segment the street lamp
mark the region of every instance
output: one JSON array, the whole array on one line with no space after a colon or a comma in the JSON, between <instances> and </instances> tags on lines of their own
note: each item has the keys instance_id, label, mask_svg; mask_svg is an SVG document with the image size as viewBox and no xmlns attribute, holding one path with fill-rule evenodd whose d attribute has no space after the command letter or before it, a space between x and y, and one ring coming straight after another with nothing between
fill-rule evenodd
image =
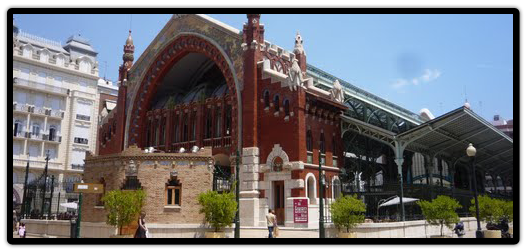
<instances>
[{"instance_id":1,"label":"street lamp","mask_svg":"<svg viewBox=\"0 0 526 250\"><path fill-rule=\"evenodd\" d=\"M24 188L23 194L22 209L21 214L22 212L22 218L26 218L27 209L26 205L27 199L27 187L28 183L29 165L30 154L28 151L27 156L27 162L25 175Z\"/></svg>"},{"instance_id":2,"label":"street lamp","mask_svg":"<svg viewBox=\"0 0 526 250\"><path fill-rule=\"evenodd\" d=\"M45 200L46 189L47 181L48 168L49 154L49 150L47 150L45 161L46 159L46 162L44 172L44 181L42 189L42 197L41 212L40 216L42 220L44 214Z\"/></svg>"},{"instance_id":3,"label":"street lamp","mask_svg":"<svg viewBox=\"0 0 526 250\"><path fill-rule=\"evenodd\" d=\"M321 238L325 238L324 217L324 210L323 212L324 206L324 201L323 203L324 195L324 173L322 172L321 155L321 149L320 147L319 154L319 182L319 237Z\"/></svg>"},{"instance_id":4,"label":"street lamp","mask_svg":"<svg viewBox=\"0 0 526 250\"><path fill-rule=\"evenodd\" d=\"M476 172L474 162L475 157L476 153L476 148L474 148L471 142L466 150L466 153L469 158L470 156L470 161L472 169L472 173L473 177L475 202L476 212L477 225L476 238L483 238L483 236L480 224L479 206L478 199L478 195L476 179Z\"/></svg>"}]
</instances>

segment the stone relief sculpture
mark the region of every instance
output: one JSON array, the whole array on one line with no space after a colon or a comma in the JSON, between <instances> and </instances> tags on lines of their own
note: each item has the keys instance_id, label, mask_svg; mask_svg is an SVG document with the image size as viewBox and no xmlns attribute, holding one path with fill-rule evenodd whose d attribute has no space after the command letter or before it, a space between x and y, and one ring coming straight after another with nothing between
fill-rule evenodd
<instances>
[{"instance_id":1,"label":"stone relief sculpture","mask_svg":"<svg viewBox=\"0 0 526 250\"><path fill-rule=\"evenodd\" d=\"M305 54L305 52L303 46L303 40L301 36L298 31L295 40L295 46L293 52L297 54Z\"/></svg>"},{"instance_id":2,"label":"stone relief sculpture","mask_svg":"<svg viewBox=\"0 0 526 250\"><path fill-rule=\"evenodd\" d=\"M344 93L341 85L338 80L336 80L333 85L333 88L329 91L331 100L341 103L345 102L344 101Z\"/></svg>"},{"instance_id":3,"label":"stone relief sculpture","mask_svg":"<svg viewBox=\"0 0 526 250\"><path fill-rule=\"evenodd\" d=\"M294 59L291 67L289 70L287 82L289 87L291 91L293 90L297 90L298 85L300 88L303 84L303 79L301 69L299 66L298 61L297 59Z\"/></svg>"}]
</instances>

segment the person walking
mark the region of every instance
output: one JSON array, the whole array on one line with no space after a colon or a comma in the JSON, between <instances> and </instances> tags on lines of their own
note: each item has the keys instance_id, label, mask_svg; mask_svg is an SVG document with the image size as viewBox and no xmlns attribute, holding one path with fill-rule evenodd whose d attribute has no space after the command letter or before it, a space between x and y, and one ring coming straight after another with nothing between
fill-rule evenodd
<instances>
[{"instance_id":1,"label":"person walking","mask_svg":"<svg viewBox=\"0 0 526 250\"><path fill-rule=\"evenodd\" d=\"M145 224L145 218L146 214L145 212L141 212L140 217L138 220L138 227L134 236L134 238L148 238L148 230Z\"/></svg>"},{"instance_id":2,"label":"person walking","mask_svg":"<svg viewBox=\"0 0 526 250\"><path fill-rule=\"evenodd\" d=\"M275 227L277 223L276 220L276 215L275 217L274 212L271 208L270 210L269 208L268 213L266 216L268 229L269 231L269 238L273 238L274 227Z\"/></svg>"},{"instance_id":3,"label":"person walking","mask_svg":"<svg viewBox=\"0 0 526 250\"><path fill-rule=\"evenodd\" d=\"M456 235L457 233L458 238L463 238L463 235L465 235L464 229L464 225L462 221L461 221L459 222L458 222L455 226L453 230Z\"/></svg>"},{"instance_id":4,"label":"person walking","mask_svg":"<svg viewBox=\"0 0 526 250\"><path fill-rule=\"evenodd\" d=\"M26 238L26 234L25 223L21 223L19 227L18 232L20 238Z\"/></svg>"}]
</instances>

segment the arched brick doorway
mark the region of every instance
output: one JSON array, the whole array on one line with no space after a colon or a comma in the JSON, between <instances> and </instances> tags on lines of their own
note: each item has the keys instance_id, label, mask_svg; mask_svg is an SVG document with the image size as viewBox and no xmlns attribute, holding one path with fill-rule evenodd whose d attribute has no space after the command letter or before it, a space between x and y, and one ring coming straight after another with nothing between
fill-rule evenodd
<instances>
[{"instance_id":1,"label":"arched brick doorway","mask_svg":"<svg viewBox=\"0 0 526 250\"><path fill-rule=\"evenodd\" d=\"M223 76L226 81L230 100L232 104L232 149L238 149L239 128L238 95L236 91L236 84L234 79L234 75L227 60L218 48L211 42L199 36L190 34L184 34L179 36L166 46L162 50L151 64L147 72L141 80L140 85L136 92L132 108L130 123L128 125L128 145L136 144L140 147L144 147L146 138L144 133L146 129L146 115L152 102L152 99L156 94L164 78L170 70L182 59L190 53L198 53L204 55L214 62L216 66L220 69Z\"/></svg>"}]
</instances>

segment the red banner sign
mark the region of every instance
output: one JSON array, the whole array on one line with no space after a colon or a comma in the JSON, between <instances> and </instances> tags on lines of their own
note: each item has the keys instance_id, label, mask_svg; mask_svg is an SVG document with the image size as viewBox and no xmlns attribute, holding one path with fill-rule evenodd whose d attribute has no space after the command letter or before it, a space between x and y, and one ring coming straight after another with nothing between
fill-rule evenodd
<instances>
[{"instance_id":1,"label":"red banner sign","mask_svg":"<svg viewBox=\"0 0 526 250\"><path fill-rule=\"evenodd\" d=\"M306 199L295 199L293 200L294 218L294 223L308 223L308 200Z\"/></svg>"}]
</instances>

